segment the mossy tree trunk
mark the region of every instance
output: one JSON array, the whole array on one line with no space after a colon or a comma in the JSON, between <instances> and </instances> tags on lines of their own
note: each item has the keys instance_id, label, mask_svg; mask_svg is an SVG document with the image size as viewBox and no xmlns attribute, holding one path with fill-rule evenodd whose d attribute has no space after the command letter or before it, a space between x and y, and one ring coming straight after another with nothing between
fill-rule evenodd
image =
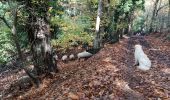
<instances>
[{"instance_id":1,"label":"mossy tree trunk","mask_svg":"<svg viewBox=\"0 0 170 100\"><path fill-rule=\"evenodd\" d=\"M27 23L27 30L29 38L29 40L31 47L31 53L32 51L34 65L38 73L38 75L44 74L46 73L50 74L51 72L55 72L54 73L58 71L57 68L57 64L54 64L55 61L52 60L54 60L53 57L51 44L50 42L51 38L50 27L49 25L47 12L49 7L48 6L48 2L41 2L37 4L35 4L30 1L26 1L27 12L29 15ZM36 12L31 12L30 9L34 9L32 10ZM38 13L38 15L36 11L40 12Z\"/></svg>"}]
</instances>

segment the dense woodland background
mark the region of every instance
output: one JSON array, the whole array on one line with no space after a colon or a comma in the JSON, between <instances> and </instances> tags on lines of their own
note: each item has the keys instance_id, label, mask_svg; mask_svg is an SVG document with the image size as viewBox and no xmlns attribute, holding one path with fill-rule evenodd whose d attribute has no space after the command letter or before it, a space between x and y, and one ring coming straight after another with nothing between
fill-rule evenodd
<instances>
[{"instance_id":1,"label":"dense woodland background","mask_svg":"<svg viewBox=\"0 0 170 100\"><path fill-rule=\"evenodd\" d=\"M170 35L170 0L0 0L0 75L1 77L0 98L21 98L38 98L42 96L45 98L63 99L68 97L72 99L85 99L83 98L107 100L107 99L120 98L132 100L139 100L137 98L149 98L153 99L157 98L166 99L170 98L170 90L168 87L169 81L168 74L162 77L162 73L159 73L154 76L163 67L170 68L170 51L169 47ZM138 43L144 46L144 49L152 60L154 68L159 68L149 71L151 72L133 72L136 69L129 67L133 65L133 46ZM156 90L157 85L145 84L146 83L138 84L140 88L141 84L147 85L141 88L150 88L147 92L144 90L140 90L128 89L132 87L138 86L134 83L142 79L155 77L155 81L164 82L156 76L158 75L162 78L166 78L165 85L162 85L160 91ZM90 87L83 87L88 89L83 92L74 93L79 90L72 89L72 92L67 93L70 90L62 90L61 87L66 85L64 85L66 81L71 80L69 85L78 88L85 86L86 83L77 81L89 78L94 78L89 81L94 83L89 83ZM91 54L83 54L82 58L90 57L89 59L82 61L77 61L78 54L84 51L84 50ZM112 75L108 66L114 66L120 66L116 69L111 70L117 74L117 76ZM126 75L132 78L136 78L134 80L126 78L120 78L121 82L112 77L125 77ZM108 90L111 86L106 83L112 81L115 89L116 90ZM24 84L29 83L22 87L20 83L16 83L21 79L24 80ZM105 74L109 74L110 78L102 76L103 70ZM55 93L54 86L59 90L54 97ZM126 91L126 82L130 85ZM10 80L9 76L18 77ZM30 77L22 77L24 73ZM123 88L116 83L123 84L124 88ZM98 72L94 72L98 70L99 66L102 69ZM74 58L69 58L69 55L74 55ZM153 95L149 94L150 91L154 91ZM155 94L155 90L159 92L158 94ZM145 75L143 76L135 76L132 75ZM101 66L108 65L107 68ZM101 73L94 75L92 73ZM96 77L98 81L91 81L96 79ZM145 91L146 93L139 92L141 91ZM73 83L76 79L77 83ZM103 82L104 86L100 86ZM80 85L73 86L78 83ZM122 80L126 81L125 83L122 82ZM25 92L25 95L20 95ZM100 89L93 89L98 87ZM32 91L30 92L26 93L26 91ZM100 78L102 78L100 82L99 83ZM127 93L129 95L123 95ZM165 69L169 71L170 69ZM16 86L12 84L17 84ZM158 95L161 92L162 94Z\"/></svg>"}]
</instances>

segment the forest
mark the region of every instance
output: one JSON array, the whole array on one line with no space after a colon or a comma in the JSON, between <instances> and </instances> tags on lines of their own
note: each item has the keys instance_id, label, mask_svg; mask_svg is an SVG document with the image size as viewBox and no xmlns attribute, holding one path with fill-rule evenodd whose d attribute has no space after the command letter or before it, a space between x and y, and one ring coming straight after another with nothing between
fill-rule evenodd
<instances>
[{"instance_id":1,"label":"forest","mask_svg":"<svg viewBox=\"0 0 170 100\"><path fill-rule=\"evenodd\" d=\"M169 100L170 98L170 0L0 0L0 100Z\"/></svg>"}]
</instances>

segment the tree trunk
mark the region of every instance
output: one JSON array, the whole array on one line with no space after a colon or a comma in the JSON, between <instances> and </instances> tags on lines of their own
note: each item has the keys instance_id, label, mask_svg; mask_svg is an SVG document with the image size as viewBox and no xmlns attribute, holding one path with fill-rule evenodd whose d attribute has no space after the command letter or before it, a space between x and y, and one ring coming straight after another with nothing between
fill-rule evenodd
<instances>
[{"instance_id":1,"label":"tree trunk","mask_svg":"<svg viewBox=\"0 0 170 100\"><path fill-rule=\"evenodd\" d=\"M53 63L52 46L51 48L50 39L51 39L50 36L49 26L47 22L45 22L44 18L35 17L36 21L34 22L29 22L33 25L31 30L28 31L30 32L29 35L31 37L29 37L31 41L30 41L32 45L31 46L31 50L33 55L34 61L34 66L36 66L39 73L38 74L40 75L47 72L49 73L53 72L57 72L58 71L57 68L56 64ZM31 19L33 17L32 15ZM49 71L46 71L47 70Z\"/></svg>"},{"instance_id":2,"label":"tree trunk","mask_svg":"<svg viewBox=\"0 0 170 100\"><path fill-rule=\"evenodd\" d=\"M20 61L19 61L21 64L20 68L21 66L21 69L25 69L24 70L27 74L33 81L37 86L38 87L40 82L38 78L35 78L37 77L33 75L24 67L26 67L23 56L19 43L17 33L17 28L16 30L17 24L17 19L18 21L17 16L17 11L18 9L17 8L13 10L12 15L13 13L13 19L14 17L13 21L13 25L12 28L4 17L1 17L1 18L5 24L11 31L12 35L12 39L13 39L17 50Z\"/></svg>"},{"instance_id":3,"label":"tree trunk","mask_svg":"<svg viewBox=\"0 0 170 100\"><path fill-rule=\"evenodd\" d=\"M129 36L130 36L134 35L132 33L132 22L129 22L128 27L128 32Z\"/></svg>"},{"instance_id":4,"label":"tree trunk","mask_svg":"<svg viewBox=\"0 0 170 100\"><path fill-rule=\"evenodd\" d=\"M106 4L107 10L107 15L109 18L109 20L111 16L112 18L111 14L112 16L111 12L110 1L110 0L105 1L107 2L107 6Z\"/></svg>"},{"instance_id":5,"label":"tree trunk","mask_svg":"<svg viewBox=\"0 0 170 100\"><path fill-rule=\"evenodd\" d=\"M131 12L130 11L127 18L128 26L128 35L130 36L134 35L132 33L132 27L133 21L134 15L133 17L134 11L133 9Z\"/></svg>"},{"instance_id":6,"label":"tree trunk","mask_svg":"<svg viewBox=\"0 0 170 100\"><path fill-rule=\"evenodd\" d=\"M17 9L14 9L13 13L13 17L14 17L12 30L11 30L14 42L15 42L16 47L20 60L22 70L23 68L27 74L33 81L37 86L38 87L40 82L38 78L35 77L37 76L35 76L28 71L25 67L26 66L24 60L23 56L19 43L17 35L17 29L16 31L17 21Z\"/></svg>"},{"instance_id":7,"label":"tree trunk","mask_svg":"<svg viewBox=\"0 0 170 100\"><path fill-rule=\"evenodd\" d=\"M148 33L149 28L147 27L150 26L146 23L148 23L148 19L149 15L147 13L146 19L145 17L144 28L146 33Z\"/></svg>"},{"instance_id":8,"label":"tree trunk","mask_svg":"<svg viewBox=\"0 0 170 100\"><path fill-rule=\"evenodd\" d=\"M47 73L50 74L52 72L58 72L56 64L53 63L56 61L53 61L52 48L50 42L51 38L50 27L48 22L48 18L47 11L49 10L45 8L48 8L48 3L46 2L38 2L42 4L39 4L38 6L30 1L28 1L30 0L26 1L26 10L29 15L27 23L28 35L29 41L31 45L31 53L32 51L34 65L37 69L38 75L47 74ZM38 13L42 13L41 14L37 14L37 8L38 10L39 8L38 12L39 11ZM30 13L30 8L35 10L31 10L32 12L31 11ZM43 7L40 7L41 6Z\"/></svg>"},{"instance_id":9,"label":"tree trunk","mask_svg":"<svg viewBox=\"0 0 170 100\"><path fill-rule=\"evenodd\" d=\"M170 0L169 1L169 5L168 18L168 33L170 33Z\"/></svg>"},{"instance_id":10,"label":"tree trunk","mask_svg":"<svg viewBox=\"0 0 170 100\"><path fill-rule=\"evenodd\" d=\"M164 26L164 21L165 23L164 18L161 14L161 23L160 28L160 32L161 34Z\"/></svg>"},{"instance_id":11,"label":"tree trunk","mask_svg":"<svg viewBox=\"0 0 170 100\"><path fill-rule=\"evenodd\" d=\"M121 29L121 32L119 37L121 38L119 39L123 39L123 34L125 30L125 28Z\"/></svg>"},{"instance_id":12,"label":"tree trunk","mask_svg":"<svg viewBox=\"0 0 170 100\"><path fill-rule=\"evenodd\" d=\"M102 8L106 10L106 15L104 16L108 16L107 17L106 21L107 19L110 21L106 22L107 24L106 25L108 26L104 26L104 32L106 33L105 36L105 40L109 42L112 42L114 38L114 36L113 31L115 27L114 26L114 20L113 15L114 17L114 11L110 9L112 9L110 2L111 4L110 0L106 0L105 3L106 7L105 5L105 8Z\"/></svg>"},{"instance_id":13,"label":"tree trunk","mask_svg":"<svg viewBox=\"0 0 170 100\"><path fill-rule=\"evenodd\" d=\"M96 23L96 33L93 46L95 50L96 49L99 49L101 45L100 32L99 30L100 26L100 20L102 13L102 8L103 4L102 6L102 0L99 0L98 9Z\"/></svg>"},{"instance_id":14,"label":"tree trunk","mask_svg":"<svg viewBox=\"0 0 170 100\"><path fill-rule=\"evenodd\" d=\"M151 19L150 27L149 32L151 33L153 30L153 21L155 20L155 16L157 9L157 7L159 0L156 0L154 4L154 7Z\"/></svg>"}]
</instances>

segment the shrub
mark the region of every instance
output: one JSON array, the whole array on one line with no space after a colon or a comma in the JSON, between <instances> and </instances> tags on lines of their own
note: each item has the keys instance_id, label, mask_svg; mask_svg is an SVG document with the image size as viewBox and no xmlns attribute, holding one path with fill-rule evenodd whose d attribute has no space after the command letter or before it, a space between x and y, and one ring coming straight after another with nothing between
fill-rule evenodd
<instances>
[{"instance_id":1,"label":"shrub","mask_svg":"<svg viewBox=\"0 0 170 100\"><path fill-rule=\"evenodd\" d=\"M63 16L62 19L57 18L59 17L52 18L51 23L52 21L53 25L57 25L56 24L60 26L61 33L57 34L57 38L59 39L53 39L52 42L51 40L53 47L59 47L64 52L71 47L71 43L74 42L78 41L82 43L85 43L92 44L92 33L88 33L84 31L85 28L89 28L91 27L90 24L88 17L82 17L84 18L80 17L74 18L74 19L67 16Z\"/></svg>"}]
</instances>

